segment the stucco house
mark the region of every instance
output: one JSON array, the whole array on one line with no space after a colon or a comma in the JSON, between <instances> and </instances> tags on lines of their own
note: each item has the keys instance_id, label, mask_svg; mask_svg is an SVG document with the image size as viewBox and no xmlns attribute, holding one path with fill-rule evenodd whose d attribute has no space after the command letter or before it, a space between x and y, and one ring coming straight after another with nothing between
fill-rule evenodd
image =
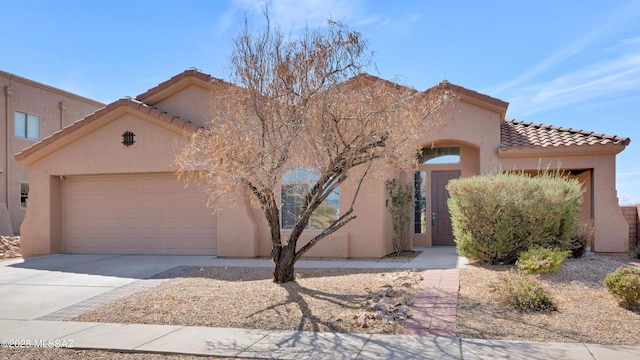
<instances>
[{"instance_id":1,"label":"stucco house","mask_svg":"<svg viewBox=\"0 0 640 360\"><path fill-rule=\"evenodd\" d=\"M261 211L251 206L246 196L240 192L235 199L216 203L216 211L206 207L206 196L198 186L179 183L174 174L173 164L176 152L185 142L189 133L206 126L216 111L216 94L233 85L196 70L187 70L136 97L120 99L88 115L17 154L16 159L30 170L30 205L21 228L24 256L58 253L201 254L252 257L269 255L271 247L269 233ZM599 230L592 248L599 252L625 252L628 242L627 225L619 208L615 185L615 156L629 144L630 139L578 130L505 119L508 103L455 85L449 84L459 95L459 99L441 123L425 132L421 143L415 145L424 149L418 170L395 171L388 176L414 180L416 194L412 242L414 246L441 246L454 245L449 216L446 205L447 193L445 187L449 179L511 169L533 171L547 167L564 169L569 176L580 180L585 190L582 219L592 219ZM385 204L386 195L383 177L371 177L366 182L354 209L358 218L314 247L307 256L342 257L381 257L391 252L392 225ZM348 180L341 188L343 195L353 189ZM339 209L345 205L336 198L333 204ZM317 229L311 224L306 236Z\"/></svg>"},{"instance_id":2,"label":"stucco house","mask_svg":"<svg viewBox=\"0 0 640 360\"><path fill-rule=\"evenodd\" d=\"M13 235L18 232L26 212L29 201L30 186L27 168L17 162L14 156L17 152L21 151L93 111L104 106L102 103L0 70L0 86L2 93L0 103L0 150L0 235Z\"/></svg>"}]
</instances>

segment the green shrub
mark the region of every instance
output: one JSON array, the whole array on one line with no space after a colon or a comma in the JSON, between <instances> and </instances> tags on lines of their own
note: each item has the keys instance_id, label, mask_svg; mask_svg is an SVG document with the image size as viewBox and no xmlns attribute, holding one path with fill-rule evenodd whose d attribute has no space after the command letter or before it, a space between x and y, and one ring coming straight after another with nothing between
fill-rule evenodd
<instances>
[{"instance_id":1,"label":"green shrub","mask_svg":"<svg viewBox=\"0 0 640 360\"><path fill-rule=\"evenodd\" d=\"M592 219L582 224L575 232L571 237L571 252L572 250L571 257L574 258L581 258L585 254L587 247L590 247L593 243L597 230L594 225Z\"/></svg>"},{"instance_id":2,"label":"green shrub","mask_svg":"<svg viewBox=\"0 0 640 360\"><path fill-rule=\"evenodd\" d=\"M408 226L412 221L411 205L413 201L413 187L411 184L401 185L398 179L393 178L385 181L387 193L387 197L385 205L392 216L394 235L392 241L394 253L398 254L409 248Z\"/></svg>"},{"instance_id":3,"label":"green shrub","mask_svg":"<svg viewBox=\"0 0 640 360\"><path fill-rule=\"evenodd\" d=\"M548 273L557 272L562 262L571 255L571 250L562 250L555 248L544 248L536 246L520 253L516 264L519 269L529 274L536 273Z\"/></svg>"},{"instance_id":4,"label":"green shrub","mask_svg":"<svg viewBox=\"0 0 640 360\"><path fill-rule=\"evenodd\" d=\"M604 285L611 294L618 299L623 306L632 308L636 308L640 307L640 269L636 268L620 267L613 272L608 274L603 281Z\"/></svg>"},{"instance_id":5,"label":"green shrub","mask_svg":"<svg viewBox=\"0 0 640 360\"><path fill-rule=\"evenodd\" d=\"M640 244L637 244L630 246L630 255L632 259L640 259Z\"/></svg>"},{"instance_id":6,"label":"green shrub","mask_svg":"<svg viewBox=\"0 0 640 360\"><path fill-rule=\"evenodd\" d=\"M519 273L508 273L497 282L490 285L490 290L498 295L501 302L520 311L556 311L557 309L547 293L542 286L539 281L532 277Z\"/></svg>"},{"instance_id":7,"label":"green shrub","mask_svg":"<svg viewBox=\"0 0 640 360\"><path fill-rule=\"evenodd\" d=\"M582 191L580 184L575 180L566 180L560 173L546 171L537 176L530 176L524 173L501 173L451 180L447 186L450 196L448 203L456 244L460 254L470 259L493 264L501 263L512 264L516 261L519 253L533 246L548 247L555 247L565 250L572 249L571 235L575 233L576 216L581 211Z\"/></svg>"}]
</instances>

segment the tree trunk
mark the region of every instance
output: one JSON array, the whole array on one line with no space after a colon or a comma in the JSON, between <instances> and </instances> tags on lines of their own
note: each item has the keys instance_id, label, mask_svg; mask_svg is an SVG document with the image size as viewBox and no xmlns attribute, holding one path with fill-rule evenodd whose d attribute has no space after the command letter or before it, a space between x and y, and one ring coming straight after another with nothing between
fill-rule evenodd
<instances>
[{"instance_id":1,"label":"tree trunk","mask_svg":"<svg viewBox=\"0 0 640 360\"><path fill-rule=\"evenodd\" d=\"M295 261L295 249L287 245L279 249L277 258L272 259L275 263L275 269L273 273L273 281L276 283L284 283L292 281L295 281L295 272L294 267Z\"/></svg>"}]
</instances>

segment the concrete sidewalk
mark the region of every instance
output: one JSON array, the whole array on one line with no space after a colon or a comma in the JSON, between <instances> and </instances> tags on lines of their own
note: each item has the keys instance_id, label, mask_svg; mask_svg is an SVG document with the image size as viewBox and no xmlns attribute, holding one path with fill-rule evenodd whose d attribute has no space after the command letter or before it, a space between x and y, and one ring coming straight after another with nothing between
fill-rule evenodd
<instances>
[{"instance_id":1,"label":"concrete sidewalk","mask_svg":"<svg viewBox=\"0 0 640 360\"><path fill-rule=\"evenodd\" d=\"M551 343L461 339L456 337L441 337L397 335L379 335L344 333L325 333L286 331L276 331L159 325L125 324L22 320L0 320L0 339L29 341L31 345L42 342L62 345L80 349L102 349L129 352L205 355L223 357L280 359L497 359L523 359L603 360L607 359L628 360L640 358L640 347L565 343Z\"/></svg>"},{"instance_id":2,"label":"concrete sidewalk","mask_svg":"<svg viewBox=\"0 0 640 360\"><path fill-rule=\"evenodd\" d=\"M382 335L210 328L165 325L117 324L58 321L74 316L73 311L81 311L83 303L89 308L99 305L99 301L110 301L110 296L124 296L172 277L183 268L202 266L272 267L270 260L250 259L220 259L209 256L94 255L51 255L32 259L4 261L0 262L0 353L8 341L17 340L33 345L38 344L68 345L80 349L105 349L118 351L207 355L227 357L294 359L571 359L640 359L640 347L561 343L549 343L462 339L452 336ZM465 260L457 256L454 248L430 248L409 262L336 260L332 261L303 260L297 263L297 268L345 268L450 269L465 267ZM433 281L445 285L451 272L434 270L434 279L425 278L425 298L434 299L433 308L451 303L451 299L430 293ZM433 331L436 314L425 311L425 316L430 316L429 331ZM422 329L417 326L418 333L427 333Z\"/></svg>"}]
</instances>

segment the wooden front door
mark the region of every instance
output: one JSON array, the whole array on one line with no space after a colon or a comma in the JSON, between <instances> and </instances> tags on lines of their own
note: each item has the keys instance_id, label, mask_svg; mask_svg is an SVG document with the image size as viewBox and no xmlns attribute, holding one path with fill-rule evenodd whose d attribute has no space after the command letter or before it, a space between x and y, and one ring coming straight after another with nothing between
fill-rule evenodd
<instances>
[{"instance_id":1,"label":"wooden front door","mask_svg":"<svg viewBox=\"0 0 640 360\"><path fill-rule=\"evenodd\" d=\"M460 170L452 171L433 171L431 174L431 205L432 215L431 213L432 243L433 246L455 246L454 238L452 230L451 219L448 209L447 202L449 194L445 187L451 179L455 179L460 177Z\"/></svg>"}]
</instances>

